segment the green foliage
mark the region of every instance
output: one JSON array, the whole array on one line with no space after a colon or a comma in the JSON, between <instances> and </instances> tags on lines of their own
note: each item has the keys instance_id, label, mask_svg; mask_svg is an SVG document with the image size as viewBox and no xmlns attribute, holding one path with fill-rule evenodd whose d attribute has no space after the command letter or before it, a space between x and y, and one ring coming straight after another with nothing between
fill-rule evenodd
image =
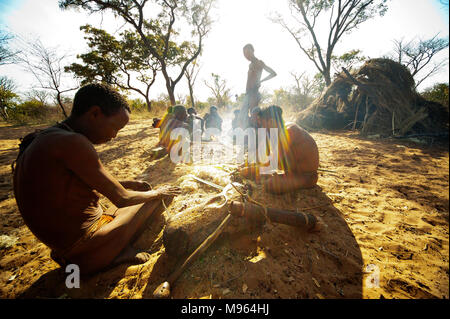
<instances>
[{"instance_id":1,"label":"green foliage","mask_svg":"<svg viewBox=\"0 0 450 319\"><path fill-rule=\"evenodd\" d=\"M423 92L420 94L427 100L439 103L446 107L447 111L449 108L449 84L447 83L439 83L437 84L436 84L432 87L427 89Z\"/></svg>"},{"instance_id":2,"label":"green foliage","mask_svg":"<svg viewBox=\"0 0 450 319\"><path fill-rule=\"evenodd\" d=\"M368 57L361 55L362 51L358 49L353 49L339 56L332 56L332 60L334 69L338 73L342 72L342 68L344 68L350 71L352 68L356 68L357 67L363 62L368 59Z\"/></svg>"},{"instance_id":3,"label":"green foliage","mask_svg":"<svg viewBox=\"0 0 450 319\"><path fill-rule=\"evenodd\" d=\"M134 31L139 41L134 43L140 47L132 46L139 51L141 47L143 52L157 61L166 84L171 103L175 104L175 87L183 76L187 66L195 60L201 53L203 39L209 31L211 23L209 13L214 0L181 1L175 0L153 1L136 1L126 0L122 1L98 0L60 0L59 5L61 9L74 8L81 8L89 12L112 12L115 16L123 19ZM179 38L181 25L184 33L190 32L190 38L186 39ZM179 75L171 76L169 71L173 70L172 66L179 66ZM152 19L145 15L152 11ZM147 10L150 5L152 10Z\"/></svg>"},{"instance_id":4,"label":"green foliage","mask_svg":"<svg viewBox=\"0 0 450 319\"><path fill-rule=\"evenodd\" d=\"M204 112L205 110L205 112L209 110L209 108L210 104L206 102L197 101L195 107L198 113L199 112Z\"/></svg>"},{"instance_id":5,"label":"green foliage","mask_svg":"<svg viewBox=\"0 0 450 319\"><path fill-rule=\"evenodd\" d=\"M48 106L37 100L30 100L18 104L10 110L9 115L8 121L20 125L39 123L44 122L50 110Z\"/></svg>"},{"instance_id":6,"label":"green foliage","mask_svg":"<svg viewBox=\"0 0 450 319\"><path fill-rule=\"evenodd\" d=\"M14 107L15 105L15 99L19 96L13 91L15 90L15 86L12 80L11 80L6 77L0 77L0 116L4 119L2 120L7 120L8 118L8 110Z\"/></svg>"},{"instance_id":7,"label":"green foliage","mask_svg":"<svg viewBox=\"0 0 450 319\"><path fill-rule=\"evenodd\" d=\"M147 106L146 102L141 99L134 99L132 100L128 100L128 103L132 112L132 113L137 112L143 112L147 111Z\"/></svg>"},{"instance_id":8,"label":"green foliage","mask_svg":"<svg viewBox=\"0 0 450 319\"><path fill-rule=\"evenodd\" d=\"M134 32L126 31L120 34L120 38L116 38L108 33L104 30L95 28L89 25L80 26L80 29L85 32L85 38L91 51L77 56L84 64L74 63L64 69L67 72L72 72L75 76L81 80L82 85L93 82L101 82L118 86L125 89L130 88L130 83L123 78L129 79L128 77L130 72L140 72L139 80L143 82L148 82L151 78L146 72L155 68L155 62L151 60L142 42Z\"/></svg>"},{"instance_id":9,"label":"green foliage","mask_svg":"<svg viewBox=\"0 0 450 319\"><path fill-rule=\"evenodd\" d=\"M293 111L299 111L305 109L313 100L313 96L304 95L298 92L294 89L288 89L281 88L276 90L275 89L269 104L274 104L282 107L285 109L289 109Z\"/></svg>"}]
</instances>

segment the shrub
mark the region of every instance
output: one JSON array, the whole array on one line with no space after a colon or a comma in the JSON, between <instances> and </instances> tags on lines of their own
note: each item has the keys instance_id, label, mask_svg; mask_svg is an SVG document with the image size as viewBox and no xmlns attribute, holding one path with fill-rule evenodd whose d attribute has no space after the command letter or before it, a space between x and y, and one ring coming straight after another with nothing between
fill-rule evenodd
<instances>
[{"instance_id":1,"label":"shrub","mask_svg":"<svg viewBox=\"0 0 450 319\"><path fill-rule=\"evenodd\" d=\"M8 121L17 125L33 124L37 124L55 122L63 120L64 118L59 109L55 106L51 107L37 100L32 99L15 105L15 107L10 109L9 113L9 117Z\"/></svg>"},{"instance_id":2,"label":"shrub","mask_svg":"<svg viewBox=\"0 0 450 319\"><path fill-rule=\"evenodd\" d=\"M425 99L431 101L439 103L443 105L448 111L449 107L449 84L447 83L440 83L436 84L432 87L427 89L423 92L421 94Z\"/></svg>"}]
</instances>

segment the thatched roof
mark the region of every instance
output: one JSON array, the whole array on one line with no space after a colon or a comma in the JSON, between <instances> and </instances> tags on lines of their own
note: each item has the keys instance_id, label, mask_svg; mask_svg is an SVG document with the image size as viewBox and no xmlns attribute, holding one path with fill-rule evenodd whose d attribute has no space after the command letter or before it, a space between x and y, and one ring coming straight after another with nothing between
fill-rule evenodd
<instances>
[{"instance_id":1,"label":"thatched roof","mask_svg":"<svg viewBox=\"0 0 450 319\"><path fill-rule=\"evenodd\" d=\"M298 124L310 130L325 128L326 129L341 129L348 128L359 129L363 135L378 134L385 136L399 136L414 133L430 133L434 134L448 131L448 112L441 104L425 100L416 92L414 79L406 67L394 61L387 59L370 59L360 69L350 72L344 69L319 98L314 101L308 108L299 113L297 120Z\"/></svg>"}]
</instances>

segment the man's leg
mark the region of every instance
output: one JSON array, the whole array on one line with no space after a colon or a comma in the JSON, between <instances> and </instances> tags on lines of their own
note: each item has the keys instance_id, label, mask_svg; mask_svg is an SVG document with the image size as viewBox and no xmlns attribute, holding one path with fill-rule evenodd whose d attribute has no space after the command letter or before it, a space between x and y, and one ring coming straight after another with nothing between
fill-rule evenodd
<instances>
[{"instance_id":1,"label":"man's leg","mask_svg":"<svg viewBox=\"0 0 450 319\"><path fill-rule=\"evenodd\" d=\"M244 96L243 104L240 110L240 112L238 116L238 126L243 129L245 129L248 125L249 116L248 115L250 104L249 105L250 99L250 98L249 94L246 94L245 98Z\"/></svg>"},{"instance_id":2,"label":"man's leg","mask_svg":"<svg viewBox=\"0 0 450 319\"><path fill-rule=\"evenodd\" d=\"M78 247L67 256L67 259L79 266L82 273L87 274L95 272L104 268L111 264L117 258L119 262L121 258L125 261L130 258L131 251L128 248L129 244L152 214L162 212L164 208L161 200L154 200L144 204L136 205L118 209L113 220L99 229L90 239ZM122 253L123 256L118 257Z\"/></svg>"},{"instance_id":3,"label":"man's leg","mask_svg":"<svg viewBox=\"0 0 450 319\"><path fill-rule=\"evenodd\" d=\"M264 188L267 192L277 194L287 193L303 188L312 188L317 184L318 176L317 172L305 172L307 173L293 174L276 174L268 176L264 181Z\"/></svg>"}]
</instances>

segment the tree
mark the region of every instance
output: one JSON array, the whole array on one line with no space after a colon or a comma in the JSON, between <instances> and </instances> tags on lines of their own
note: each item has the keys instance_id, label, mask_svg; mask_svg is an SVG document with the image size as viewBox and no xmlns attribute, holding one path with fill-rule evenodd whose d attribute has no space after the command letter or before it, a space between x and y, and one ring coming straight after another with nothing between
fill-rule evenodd
<instances>
[{"instance_id":1,"label":"tree","mask_svg":"<svg viewBox=\"0 0 450 319\"><path fill-rule=\"evenodd\" d=\"M314 64L317 69L323 76L327 86L331 84L331 71L333 59L333 53L338 43L344 34L348 34L356 29L364 22L377 15L384 15L387 9L386 4L387 0L288 0L290 7L292 16L298 24L296 27L289 24L279 15L273 18L272 21L281 25L284 29L288 31L295 40L301 50ZM324 46L319 39L319 26L324 26L327 20L329 24L328 35ZM309 44L304 43L307 37L310 39Z\"/></svg>"},{"instance_id":2,"label":"tree","mask_svg":"<svg viewBox=\"0 0 450 319\"><path fill-rule=\"evenodd\" d=\"M159 62L166 86L167 91L172 105L175 105L175 87L184 75L187 67L200 55L203 47L203 40L209 31L212 22L209 15L214 0L153 0L153 7L156 18L147 18L144 12L148 13L146 6L149 0L60 0L59 4L61 8L80 7L92 13L99 12L112 11L115 15L120 17L137 32L150 54ZM197 38L196 41L181 41L175 25L183 25L183 31L190 31L190 39ZM179 71L172 77L169 70L174 66L180 66Z\"/></svg>"},{"instance_id":3,"label":"tree","mask_svg":"<svg viewBox=\"0 0 450 319\"><path fill-rule=\"evenodd\" d=\"M8 46L8 42L14 38L14 36L2 30L0 30L0 65L2 65L9 64L14 62L14 57L19 53L16 51L11 51L9 47Z\"/></svg>"},{"instance_id":4,"label":"tree","mask_svg":"<svg viewBox=\"0 0 450 319\"><path fill-rule=\"evenodd\" d=\"M18 95L14 92L16 88L16 87L13 81L7 77L1 76L0 79L0 115L6 122L8 119L8 109L12 108L14 104L14 99L18 97Z\"/></svg>"},{"instance_id":5,"label":"tree","mask_svg":"<svg viewBox=\"0 0 450 319\"><path fill-rule=\"evenodd\" d=\"M39 90L33 89L25 93L26 99L29 100L34 100L38 101L43 105L47 105L48 103L49 98L51 97L51 93L49 91L45 90ZM63 103L64 105L64 100Z\"/></svg>"},{"instance_id":6,"label":"tree","mask_svg":"<svg viewBox=\"0 0 450 319\"><path fill-rule=\"evenodd\" d=\"M135 33L128 31L121 33L119 39L113 36L101 29L95 28L89 25L79 27L86 34L85 38L88 42L90 52L76 56L82 60L84 64L73 63L69 66L65 67L65 71L73 73L76 77L80 79L82 85L92 82L102 82L119 88L123 90L131 90L144 97L147 107L150 112L151 104L149 97L150 88L154 84L159 66L157 62L148 52L140 39ZM133 77L136 73L139 82L145 85L143 90L133 83Z\"/></svg>"},{"instance_id":7,"label":"tree","mask_svg":"<svg viewBox=\"0 0 450 319\"><path fill-rule=\"evenodd\" d=\"M190 100L190 104L192 108L195 108L194 89L193 90L198 75L201 68L197 62L198 61L194 61L187 68L186 67L185 74L188 84L189 91L190 97L189 95Z\"/></svg>"},{"instance_id":8,"label":"tree","mask_svg":"<svg viewBox=\"0 0 450 319\"><path fill-rule=\"evenodd\" d=\"M312 101L321 91L321 87L319 79L315 77L312 78L304 72L300 74L293 72L290 73L294 79L295 85L293 88L294 97L297 102L296 105L302 109L309 105Z\"/></svg>"},{"instance_id":9,"label":"tree","mask_svg":"<svg viewBox=\"0 0 450 319\"><path fill-rule=\"evenodd\" d=\"M214 97L214 103L219 107L223 107L230 103L231 99L230 93L230 89L227 86L226 80L222 79L219 75L213 73L211 74L212 80L211 82L204 81L205 85L209 88Z\"/></svg>"},{"instance_id":10,"label":"tree","mask_svg":"<svg viewBox=\"0 0 450 319\"><path fill-rule=\"evenodd\" d=\"M444 38L438 38L438 34L437 34L429 39L417 39L406 42L403 38L398 40L394 40L394 51L388 56L406 66L410 71L416 82L416 88L426 79L439 72L447 64L448 58L435 62L435 56L441 51L449 47L449 40Z\"/></svg>"},{"instance_id":11,"label":"tree","mask_svg":"<svg viewBox=\"0 0 450 319\"><path fill-rule=\"evenodd\" d=\"M59 48L48 48L43 45L39 39L32 41L25 41L23 50L18 55L18 61L24 65L25 69L33 75L39 84L40 88L51 91L55 93L55 99L65 117L67 116L62 99L62 95L67 92L77 89L79 87L68 87L66 83L63 83L64 65L67 55L57 53Z\"/></svg>"}]
</instances>

